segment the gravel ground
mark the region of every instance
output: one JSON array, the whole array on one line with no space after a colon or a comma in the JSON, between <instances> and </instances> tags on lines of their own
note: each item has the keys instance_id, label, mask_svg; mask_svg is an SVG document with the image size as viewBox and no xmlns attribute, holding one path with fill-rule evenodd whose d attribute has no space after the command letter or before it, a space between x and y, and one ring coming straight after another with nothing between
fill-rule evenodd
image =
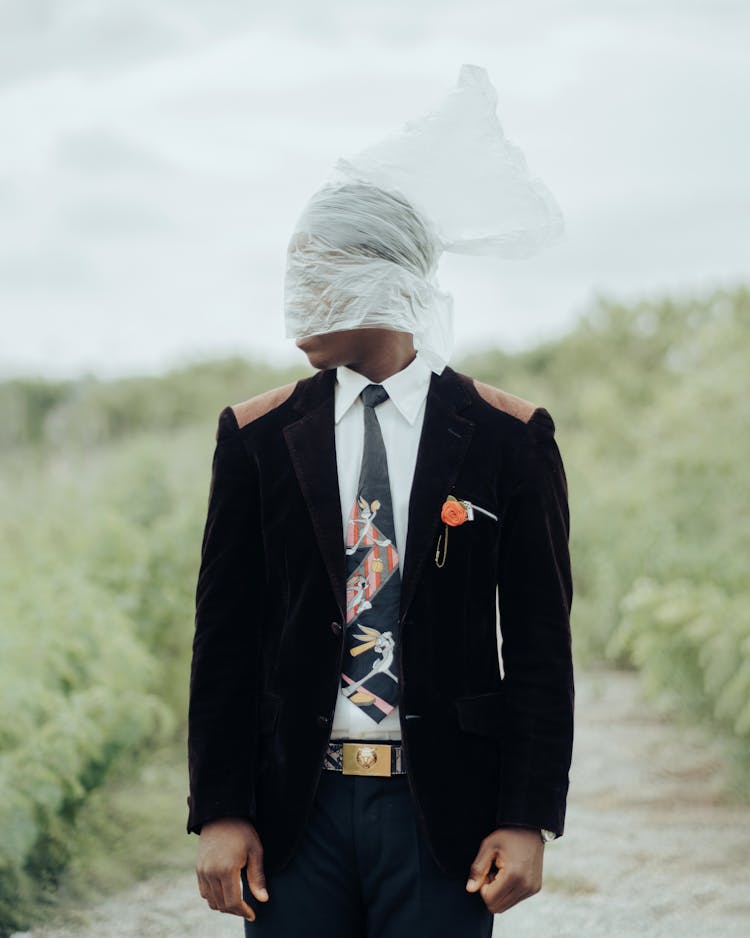
<instances>
[{"instance_id":1,"label":"gravel ground","mask_svg":"<svg viewBox=\"0 0 750 938\"><path fill-rule=\"evenodd\" d=\"M750 937L750 807L731 805L722 796L727 774L719 745L697 729L684 730L660 715L641 700L635 675L610 671L577 673L576 734L565 836L545 849L544 887L539 894L496 917L494 938L731 938ZM152 879L123 894L80 911L76 927L45 927L24 934L23 938L221 938L241 938L242 920L210 911L199 897L192 871L177 879Z\"/></svg>"}]
</instances>

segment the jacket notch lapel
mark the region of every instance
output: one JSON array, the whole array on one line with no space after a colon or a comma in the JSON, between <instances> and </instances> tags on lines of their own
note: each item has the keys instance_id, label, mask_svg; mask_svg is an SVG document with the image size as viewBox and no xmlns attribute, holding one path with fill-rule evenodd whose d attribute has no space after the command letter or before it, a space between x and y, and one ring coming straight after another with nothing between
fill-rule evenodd
<instances>
[{"instance_id":1,"label":"jacket notch lapel","mask_svg":"<svg viewBox=\"0 0 750 938\"><path fill-rule=\"evenodd\" d=\"M440 377L433 373L428 394L410 496L408 515L408 529L401 583L400 623L404 620L426 561L432 550L439 525L442 505L457 477L469 447L475 426L474 421L460 415L459 410L471 402L451 367L447 366Z\"/></svg>"},{"instance_id":2,"label":"jacket notch lapel","mask_svg":"<svg viewBox=\"0 0 750 938\"><path fill-rule=\"evenodd\" d=\"M315 534L343 621L345 621L346 597L346 560L335 444L333 383L336 370L329 370L318 376L324 388L320 400L312 402L309 408L301 401L297 406L304 415L296 421L283 427L283 431L296 475L310 514Z\"/></svg>"}]
</instances>

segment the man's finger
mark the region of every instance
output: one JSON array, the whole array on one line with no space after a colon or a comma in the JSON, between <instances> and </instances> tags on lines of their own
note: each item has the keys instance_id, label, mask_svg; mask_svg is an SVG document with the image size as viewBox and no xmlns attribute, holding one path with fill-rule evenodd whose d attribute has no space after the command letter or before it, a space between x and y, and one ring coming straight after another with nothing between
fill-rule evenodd
<instances>
[{"instance_id":1,"label":"man's finger","mask_svg":"<svg viewBox=\"0 0 750 938\"><path fill-rule=\"evenodd\" d=\"M495 849L489 845L481 845L479 850L475 858L470 867L468 880L466 884L467 891L473 892L477 891L484 882L489 871L496 854Z\"/></svg>"},{"instance_id":2,"label":"man's finger","mask_svg":"<svg viewBox=\"0 0 750 938\"><path fill-rule=\"evenodd\" d=\"M214 897L215 897L217 904L217 911L225 911L225 900L223 891L221 877L215 876L210 880Z\"/></svg>"},{"instance_id":3,"label":"man's finger","mask_svg":"<svg viewBox=\"0 0 750 938\"><path fill-rule=\"evenodd\" d=\"M249 852L247 859L246 875L249 887L253 895L260 901L267 901L269 897L263 865L263 855L261 850Z\"/></svg>"},{"instance_id":4,"label":"man's finger","mask_svg":"<svg viewBox=\"0 0 750 938\"><path fill-rule=\"evenodd\" d=\"M484 885L481 889L481 893L487 907L495 914L501 914L533 893L523 878L517 875L510 874L505 876L499 876L493 883Z\"/></svg>"},{"instance_id":5,"label":"man's finger","mask_svg":"<svg viewBox=\"0 0 750 938\"><path fill-rule=\"evenodd\" d=\"M221 885L224 898L224 911L228 913L244 917L251 921L255 920L256 913L244 900L242 893L241 877L239 871L236 871L223 877L221 881Z\"/></svg>"},{"instance_id":6,"label":"man's finger","mask_svg":"<svg viewBox=\"0 0 750 938\"><path fill-rule=\"evenodd\" d=\"M205 876L198 872L198 875L199 890L201 895L206 901L209 906L212 910L217 910L218 908L216 897L210 881Z\"/></svg>"}]
</instances>

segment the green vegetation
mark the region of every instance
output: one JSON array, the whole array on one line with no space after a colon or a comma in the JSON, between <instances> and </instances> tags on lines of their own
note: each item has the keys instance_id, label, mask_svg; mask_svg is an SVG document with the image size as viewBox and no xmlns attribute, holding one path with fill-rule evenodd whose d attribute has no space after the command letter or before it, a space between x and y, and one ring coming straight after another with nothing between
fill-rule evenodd
<instances>
[{"instance_id":1,"label":"green vegetation","mask_svg":"<svg viewBox=\"0 0 750 938\"><path fill-rule=\"evenodd\" d=\"M258 363L235 359L194 365L159 377L112 382L15 380L0 384L0 551L0 936L37 918L63 883L85 882L108 889L127 864L131 876L152 869L151 864L185 843L184 725L194 597L216 422L221 407L311 372L307 366L281 372ZM606 660L641 670L646 686L727 735L750 777L750 634L748 556L750 492L750 417L745 378L750 352L750 292L740 288L680 302L664 299L626 306L601 298L570 335L517 355L491 351L455 362L453 367L546 406L553 415L569 478L575 577L574 638L578 664ZM154 810L159 791L169 792L171 809Z\"/></svg>"},{"instance_id":2,"label":"green vegetation","mask_svg":"<svg viewBox=\"0 0 750 938\"><path fill-rule=\"evenodd\" d=\"M0 464L4 484L0 491L0 790L0 934L25 926L40 914L40 893L54 895L65 868L87 868L77 850L94 851L94 838L82 837L80 827L99 829L108 810L91 808L104 780L134 778L134 767L151 761L155 746L179 746L182 760L194 596L217 413L227 403L258 392L283 375L245 362L230 361L174 373L162 379L131 379L110 385L86 381L45 385L38 381L14 381L0 386L0 426L5 437ZM178 802L184 841L186 776ZM101 868L105 853L86 869L88 879ZM122 868L143 862L130 851Z\"/></svg>"},{"instance_id":3,"label":"green vegetation","mask_svg":"<svg viewBox=\"0 0 750 938\"><path fill-rule=\"evenodd\" d=\"M678 713L701 719L725 733L737 762L739 794L750 795L750 576L747 559L750 554L750 407L747 391L747 364L750 359L750 291L740 288L680 302L664 299L628 307L602 299L572 334L514 358L492 352L463 363L464 370L544 404L553 413L569 479L575 588L573 627L578 662L606 659L641 670L645 689Z\"/></svg>"}]
</instances>

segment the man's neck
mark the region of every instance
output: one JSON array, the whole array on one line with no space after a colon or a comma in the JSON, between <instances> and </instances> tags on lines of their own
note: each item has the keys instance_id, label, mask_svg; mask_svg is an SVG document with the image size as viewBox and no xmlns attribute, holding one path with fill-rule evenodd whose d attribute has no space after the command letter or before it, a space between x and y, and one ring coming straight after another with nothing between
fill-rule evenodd
<instances>
[{"instance_id":1,"label":"man's neck","mask_svg":"<svg viewBox=\"0 0 750 938\"><path fill-rule=\"evenodd\" d=\"M389 377L407 367L415 358L417 353L412 349L402 356L396 356L390 355L381 359L363 361L347 363L347 367L362 374L374 383L381 383Z\"/></svg>"}]
</instances>

